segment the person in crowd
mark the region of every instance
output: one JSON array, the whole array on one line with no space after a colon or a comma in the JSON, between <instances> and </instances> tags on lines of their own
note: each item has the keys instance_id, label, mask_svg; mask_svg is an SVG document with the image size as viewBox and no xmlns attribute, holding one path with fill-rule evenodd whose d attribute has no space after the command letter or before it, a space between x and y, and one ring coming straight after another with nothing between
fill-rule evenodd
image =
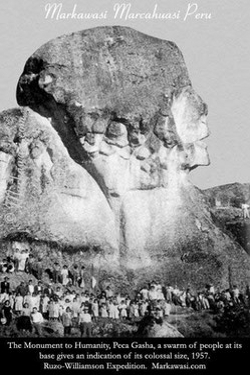
<instances>
[{"instance_id":1,"label":"person in crowd","mask_svg":"<svg viewBox=\"0 0 250 375\"><path fill-rule=\"evenodd\" d=\"M57 286L55 290L54 295L58 297L58 298L62 298L63 294L63 291L61 287L59 286Z\"/></svg>"},{"instance_id":2,"label":"person in crowd","mask_svg":"<svg viewBox=\"0 0 250 375\"><path fill-rule=\"evenodd\" d=\"M21 314L23 307L23 300L24 300L23 296L19 293L18 293L15 298L15 302L14 307L15 312L17 315L21 315Z\"/></svg>"},{"instance_id":3,"label":"person in crowd","mask_svg":"<svg viewBox=\"0 0 250 375\"><path fill-rule=\"evenodd\" d=\"M166 288L166 300L168 303L172 303L172 299L173 287L170 285L169 284Z\"/></svg>"},{"instance_id":4,"label":"person in crowd","mask_svg":"<svg viewBox=\"0 0 250 375\"><path fill-rule=\"evenodd\" d=\"M48 306L50 299L48 295L47 294L43 294L41 297L40 309L41 309L42 314L45 319L49 319L48 312Z\"/></svg>"},{"instance_id":5,"label":"person in crowd","mask_svg":"<svg viewBox=\"0 0 250 375\"><path fill-rule=\"evenodd\" d=\"M85 266L81 266L81 268L79 274L79 282L78 280L79 287L84 289L85 287Z\"/></svg>"},{"instance_id":6,"label":"person in crowd","mask_svg":"<svg viewBox=\"0 0 250 375\"><path fill-rule=\"evenodd\" d=\"M42 314L38 311L37 307L33 307L30 317L33 328L34 333L37 333L39 337L40 336L42 335L42 324L44 321Z\"/></svg>"},{"instance_id":7,"label":"person in crowd","mask_svg":"<svg viewBox=\"0 0 250 375\"><path fill-rule=\"evenodd\" d=\"M7 260L6 258L2 258L4 259L0 260L0 272L2 273L6 273L7 271Z\"/></svg>"},{"instance_id":8,"label":"person in crowd","mask_svg":"<svg viewBox=\"0 0 250 375\"><path fill-rule=\"evenodd\" d=\"M83 337L92 337L92 320L91 316L89 312L89 308L88 307L84 307L84 308L79 314L78 324L79 324L81 335Z\"/></svg>"},{"instance_id":9,"label":"person in crowd","mask_svg":"<svg viewBox=\"0 0 250 375\"><path fill-rule=\"evenodd\" d=\"M26 267L26 262L29 256L29 254L28 249L24 249L26 250L23 250L19 253L18 258L18 271L23 272L25 271Z\"/></svg>"},{"instance_id":10,"label":"person in crowd","mask_svg":"<svg viewBox=\"0 0 250 375\"><path fill-rule=\"evenodd\" d=\"M155 319L155 323L161 325L163 324L163 320L161 312L161 309L159 307L155 307L157 308L153 311L153 315Z\"/></svg>"},{"instance_id":11,"label":"person in crowd","mask_svg":"<svg viewBox=\"0 0 250 375\"><path fill-rule=\"evenodd\" d=\"M38 261L36 262L35 273L35 277L39 280L41 280L43 276L43 265L42 258L38 258Z\"/></svg>"},{"instance_id":12,"label":"person in crowd","mask_svg":"<svg viewBox=\"0 0 250 375\"><path fill-rule=\"evenodd\" d=\"M105 295L107 299L113 297L113 292L110 287L111 286L107 286L107 287L105 291Z\"/></svg>"},{"instance_id":13,"label":"person in crowd","mask_svg":"<svg viewBox=\"0 0 250 375\"><path fill-rule=\"evenodd\" d=\"M22 308L20 316L17 319L17 328L18 330L24 332L22 333L32 332L32 326L30 317L31 311L28 304L26 303L24 303Z\"/></svg>"},{"instance_id":14,"label":"person in crowd","mask_svg":"<svg viewBox=\"0 0 250 375\"><path fill-rule=\"evenodd\" d=\"M34 292L34 286L31 278L28 283L28 287L27 287L29 292L31 293L31 296Z\"/></svg>"},{"instance_id":15,"label":"person in crowd","mask_svg":"<svg viewBox=\"0 0 250 375\"><path fill-rule=\"evenodd\" d=\"M172 291L172 302L176 305L182 306L182 301L180 297L181 293L182 293L180 289L179 289L176 284L174 288Z\"/></svg>"},{"instance_id":16,"label":"person in crowd","mask_svg":"<svg viewBox=\"0 0 250 375\"><path fill-rule=\"evenodd\" d=\"M14 293L12 292L11 292L8 294L8 298L7 299L9 300L10 304L12 310L14 310L15 300L16 295L14 291Z\"/></svg>"},{"instance_id":17,"label":"person in crowd","mask_svg":"<svg viewBox=\"0 0 250 375\"><path fill-rule=\"evenodd\" d=\"M23 302L28 304L30 307L32 311L33 306L32 303L33 303L32 296L31 292L27 291L24 295L24 297Z\"/></svg>"},{"instance_id":18,"label":"person in crowd","mask_svg":"<svg viewBox=\"0 0 250 375\"><path fill-rule=\"evenodd\" d=\"M72 318L76 320L79 314L80 310L80 303L79 299L75 296L73 299L72 303L71 301Z\"/></svg>"},{"instance_id":19,"label":"person in crowd","mask_svg":"<svg viewBox=\"0 0 250 375\"><path fill-rule=\"evenodd\" d=\"M106 303L101 303L100 306L100 310L99 308L100 313L100 317L104 318L108 318L108 312L107 303L105 302Z\"/></svg>"},{"instance_id":20,"label":"person in crowd","mask_svg":"<svg viewBox=\"0 0 250 375\"><path fill-rule=\"evenodd\" d=\"M13 315L12 309L10 305L10 301L8 300L7 299L4 303L4 304L1 311L1 319L6 319L5 320L5 325L8 326L9 326L12 320L12 313ZM4 322L2 320L0 321Z\"/></svg>"},{"instance_id":21,"label":"person in crowd","mask_svg":"<svg viewBox=\"0 0 250 375\"><path fill-rule=\"evenodd\" d=\"M59 299L55 298L56 299L51 298L48 305L48 310L49 320L57 320L59 319L60 309Z\"/></svg>"},{"instance_id":22,"label":"person in crowd","mask_svg":"<svg viewBox=\"0 0 250 375\"><path fill-rule=\"evenodd\" d=\"M22 316L29 316L30 318L31 310L28 303L27 302L23 304L23 307L21 313Z\"/></svg>"},{"instance_id":23,"label":"person in crowd","mask_svg":"<svg viewBox=\"0 0 250 375\"><path fill-rule=\"evenodd\" d=\"M20 255L21 255L19 248L16 248L14 251L13 255L14 265L15 271L17 272L19 268Z\"/></svg>"},{"instance_id":24,"label":"person in crowd","mask_svg":"<svg viewBox=\"0 0 250 375\"><path fill-rule=\"evenodd\" d=\"M71 271L72 277L72 284L73 286L77 286L79 284L80 278L80 271L77 264L75 264L72 269Z\"/></svg>"},{"instance_id":25,"label":"person in crowd","mask_svg":"<svg viewBox=\"0 0 250 375\"><path fill-rule=\"evenodd\" d=\"M194 300L194 297L191 292L190 288L187 288L186 293L185 303L187 308L191 308Z\"/></svg>"},{"instance_id":26,"label":"person in crowd","mask_svg":"<svg viewBox=\"0 0 250 375\"><path fill-rule=\"evenodd\" d=\"M6 265L6 270L5 272L9 273L13 273L15 270L14 261L12 257L8 256L6 259L6 262L5 267Z\"/></svg>"},{"instance_id":27,"label":"person in crowd","mask_svg":"<svg viewBox=\"0 0 250 375\"><path fill-rule=\"evenodd\" d=\"M61 270L62 285L65 286L69 283L69 271L67 265L64 265L62 269Z\"/></svg>"},{"instance_id":28,"label":"person in crowd","mask_svg":"<svg viewBox=\"0 0 250 375\"><path fill-rule=\"evenodd\" d=\"M68 306L65 311L63 311L61 319L62 319L62 323L64 328L64 336L69 335L71 334L72 322L73 315L71 310L69 306Z\"/></svg>"},{"instance_id":29,"label":"person in crowd","mask_svg":"<svg viewBox=\"0 0 250 375\"><path fill-rule=\"evenodd\" d=\"M27 285L26 287L24 283L22 280L18 286L17 287L15 291L17 295L17 293L19 293L24 297L26 295L27 291Z\"/></svg>"},{"instance_id":30,"label":"person in crowd","mask_svg":"<svg viewBox=\"0 0 250 375\"><path fill-rule=\"evenodd\" d=\"M148 292L149 292L146 286L145 286L140 290L140 294L143 301L144 299L144 301L148 299Z\"/></svg>"},{"instance_id":31,"label":"person in crowd","mask_svg":"<svg viewBox=\"0 0 250 375\"><path fill-rule=\"evenodd\" d=\"M231 295L232 293L232 298L234 302L234 303L239 304L240 302L240 291L238 287L236 286L238 285L233 285L232 291Z\"/></svg>"},{"instance_id":32,"label":"person in crowd","mask_svg":"<svg viewBox=\"0 0 250 375\"><path fill-rule=\"evenodd\" d=\"M112 299L111 299L108 304L108 315L110 319L116 319L117 313L117 307Z\"/></svg>"},{"instance_id":33,"label":"person in crowd","mask_svg":"<svg viewBox=\"0 0 250 375\"><path fill-rule=\"evenodd\" d=\"M92 303L91 306L91 313L94 321L96 321L99 316L99 307L98 300L99 299L95 298Z\"/></svg>"},{"instance_id":34,"label":"person in crowd","mask_svg":"<svg viewBox=\"0 0 250 375\"><path fill-rule=\"evenodd\" d=\"M61 273L60 266L58 262L55 262L53 266L52 276L53 278L53 282L56 284L60 282L61 282Z\"/></svg>"},{"instance_id":35,"label":"person in crowd","mask_svg":"<svg viewBox=\"0 0 250 375\"><path fill-rule=\"evenodd\" d=\"M50 298L51 297L54 295L54 291L53 287L52 282L49 282L44 288L43 292L45 293L43 294L47 294Z\"/></svg>"},{"instance_id":36,"label":"person in crowd","mask_svg":"<svg viewBox=\"0 0 250 375\"><path fill-rule=\"evenodd\" d=\"M246 203L243 203L242 206L242 214L244 219L247 219L248 218L249 220L250 216L249 211L250 205Z\"/></svg>"},{"instance_id":37,"label":"person in crowd","mask_svg":"<svg viewBox=\"0 0 250 375\"><path fill-rule=\"evenodd\" d=\"M148 294L148 298L150 301L157 300L158 292L157 294L156 285L154 284L152 284L149 290Z\"/></svg>"},{"instance_id":38,"label":"person in crowd","mask_svg":"<svg viewBox=\"0 0 250 375\"><path fill-rule=\"evenodd\" d=\"M36 263L35 258L31 252L27 258L25 268L26 273L31 274L35 276L35 265Z\"/></svg>"},{"instance_id":39,"label":"person in crowd","mask_svg":"<svg viewBox=\"0 0 250 375\"><path fill-rule=\"evenodd\" d=\"M43 294L43 287L42 282L40 279L38 282L34 287L34 293L37 294Z\"/></svg>"},{"instance_id":40,"label":"person in crowd","mask_svg":"<svg viewBox=\"0 0 250 375\"><path fill-rule=\"evenodd\" d=\"M1 294L9 294L10 290L10 284L9 279L8 277L4 277L4 279L1 283Z\"/></svg>"},{"instance_id":41,"label":"person in crowd","mask_svg":"<svg viewBox=\"0 0 250 375\"><path fill-rule=\"evenodd\" d=\"M145 316L147 311L148 305L148 300L146 300L142 299L139 304L139 312L141 317Z\"/></svg>"},{"instance_id":42,"label":"person in crowd","mask_svg":"<svg viewBox=\"0 0 250 375\"><path fill-rule=\"evenodd\" d=\"M126 319L128 317L127 308L127 304L126 304L124 299L122 300L121 301L121 302L119 306L120 314L121 319Z\"/></svg>"}]
</instances>

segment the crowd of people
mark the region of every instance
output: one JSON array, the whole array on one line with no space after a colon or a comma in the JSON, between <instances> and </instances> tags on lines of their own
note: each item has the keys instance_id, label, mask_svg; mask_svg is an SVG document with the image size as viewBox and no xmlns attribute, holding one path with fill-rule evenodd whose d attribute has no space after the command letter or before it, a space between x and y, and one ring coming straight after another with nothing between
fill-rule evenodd
<instances>
[{"instance_id":1,"label":"crowd of people","mask_svg":"<svg viewBox=\"0 0 250 375\"><path fill-rule=\"evenodd\" d=\"M162 322L163 318L168 316L176 306L193 309L197 311L206 310L220 311L227 306L242 305L249 305L250 298L249 287L243 294L235 284L229 289L221 291L216 290L211 284L205 286L203 291L195 293L189 288L182 290L176 286L166 285L153 281L129 295L115 292L110 285L100 291L94 277L90 286L86 287L84 279L84 265L79 268L75 264L70 271L66 265L61 267L55 262L51 275L50 282L45 283L40 280L34 282L32 277L26 284L22 280L16 288L11 288L8 276L5 276L1 283L0 305L1 313L1 324L7 326L14 320L18 330L26 332L32 331L41 336L44 322L49 321L59 321L64 326L64 335L70 335L73 327L78 327L82 337L91 337L93 323L104 319L128 321L138 321L148 315L156 316L158 322ZM6 268L3 272L8 272Z\"/></svg>"},{"instance_id":2,"label":"crowd of people","mask_svg":"<svg viewBox=\"0 0 250 375\"><path fill-rule=\"evenodd\" d=\"M78 286L83 288L85 286L84 281L85 270L85 266L78 267L76 263L70 268L66 265L60 266L59 262L54 262L51 268L44 269L42 258L36 259L31 252L27 249L21 250L17 248L12 255L8 256L0 261L0 273L7 273L23 272L35 276L39 280L41 280L45 272L50 279L55 283L60 283L65 286L68 285Z\"/></svg>"}]
</instances>

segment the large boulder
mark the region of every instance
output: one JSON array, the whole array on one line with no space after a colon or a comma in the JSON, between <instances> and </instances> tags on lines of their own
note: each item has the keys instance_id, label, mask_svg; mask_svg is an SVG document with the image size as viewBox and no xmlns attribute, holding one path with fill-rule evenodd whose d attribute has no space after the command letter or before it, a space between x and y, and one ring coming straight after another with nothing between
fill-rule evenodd
<instances>
[{"instance_id":1,"label":"large boulder","mask_svg":"<svg viewBox=\"0 0 250 375\"><path fill-rule=\"evenodd\" d=\"M156 324L153 326L148 335L149 337L153 337L172 338L183 338L184 336L179 332L177 328L170 324L165 320L164 321L162 325Z\"/></svg>"},{"instance_id":2,"label":"large boulder","mask_svg":"<svg viewBox=\"0 0 250 375\"><path fill-rule=\"evenodd\" d=\"M74 163L75 175L81 175L86 185L92 185L91 194L85 197L86 210L73 203L73 197L63 199L64 205L59 202L59 206L64 208L71 221L72 244L94 237L100 246L105 242L109 248L116 249L116 240L119 245L118 260L122 270L127 273L129 281L139 283L157 276L184 286L188 283L199 285L212 281L224 286L233 280L245 281L249 274L249 258L242 248L231 240L215 226L203 196L188 180L188 172L200 165L209 165L209 159L203 139L209 135L206 121L207 106L192 87L182 54L174 43L149 36L129 28L117 26L90 29L59 37L47 43L36 51L27 61L17 87L17 100L19 105L29 107L43 117L56 130ZM78 234L81 228L93 228L93 234L84 238L75 235L73 222L78 217L75 227ZM65 228L64 235L71 240L71 236ZM58 228L56 223L53 228L56 235ZM97 233L101 222L104 227ZM100 254L102 259L106 250ZM96 219L97 223L91 224Z\"/></svg>"},{"instance_id":3,"label":"large boulder","mask_svg":"<svg viewBox=\"0 0 250 375\"><path fill-rule=\"evenodd\" d=\"M18 103L30 107L41 114L51 118L51 123L60 135L72 158L90 172L97 181L107 198L118 212L117 205L128 191L141 190L148 190L159 187L166 187L178 176L201 164L209 164L206 147L201 140L209 135L206 124L207 106L193 90L181 52L174 43L151 37L126 27L101 27L75 33L57 38L47 43L39 49L28 59L18 83L17 92Z\"/></svg>"}]
</instances>

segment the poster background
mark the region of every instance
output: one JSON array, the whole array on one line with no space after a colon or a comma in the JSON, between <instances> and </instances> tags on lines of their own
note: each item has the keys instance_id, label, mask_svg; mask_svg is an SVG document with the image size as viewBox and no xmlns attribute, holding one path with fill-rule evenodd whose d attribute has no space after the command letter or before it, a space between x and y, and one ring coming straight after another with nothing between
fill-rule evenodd
<instances>
[{"instance_id":1,"label":"poster background","mask_svg":"<svg viewBox=\"0 0 250 375\"><path fill-rule=\"evenodd\" d=\"M129 1L109 0L73 0L51 1L49 3L62 3L62 12L72 12L73 6L77 5L77 12L91 13L107 11L107 18L102 20L46 19L45 7L49 0L10 0L0 4L0 45L1 55L0 88L1 95L0 110L16 106L15 94L16 84L28 57L43 44L59 35L83 29L106 25L122 25L134 28L145 33L161 38L174 41L180 48L184 56L191 78L194 87L208 105L209 109L209 126L212 134L207 141L211 160L211 167L199 168L191 173L190 178L198 187L203 188L229 183L250 181L250 170L247 163L250 158L250 138L248 112L250 72L250 41L249 0L239 0L235 1L227 0L133 0ZM156 3L158 13L170 13L180 10L180 19L171 20L143 19L114 19L114 7L116 3L131 3L131 13L144 12L152 12ZM198 10L195 14L184 19L188 4L197 4ZM195 18L196 13L203 13L212 14L210 19L203 18L199 19Z\"/></svg>"},{"instance_id":2,"label":"poster background","mask_svg":"<svg viewBox=\"0 0 250 375\"><path fill-rule=\"evenodd\" d=\"M211 135L208 143L211 160L211 166L207 168L200 168L193 172L190 177L195 184L202 188L233 182L249 182L250 170L248 166L250 155L250 138L248 113L250 72L250 45L249 0L154 0L135 0L119 2L131 2L131 12L151 12L157 3L158 11L164 13L180 11L182 17L174 20L114 19L114 6L117 0L61 0L64 12L71 12L75 3L79 12L109 12L106 20L58 20L45 18L45 6L49 0L8 0L0 3L0 49L1 53L0 88L1 96L0 111L16 106L15 93L17 81L28 57L45 42L62 34L103 25L125 25L156 37L174 41L178 45L184 56L194 88L208 104ZM0 340L1 356L9 369L15 369L26 368L26 373L36 365L35 357L30 359L20 351L17 356L6 349L6 340ZM243 369L247 360L246 350L228 359L228 353L222 352L212 364L213 371L223 365L224 372L230 369L244 373ZM196 19L193 15L183 20L189 3L198 5L198 12L211 14L211 18ZM246 340L244 346L249 348L249 340ZM36 374L40 369L36 368Z\"/></svg>"}]
</instances>

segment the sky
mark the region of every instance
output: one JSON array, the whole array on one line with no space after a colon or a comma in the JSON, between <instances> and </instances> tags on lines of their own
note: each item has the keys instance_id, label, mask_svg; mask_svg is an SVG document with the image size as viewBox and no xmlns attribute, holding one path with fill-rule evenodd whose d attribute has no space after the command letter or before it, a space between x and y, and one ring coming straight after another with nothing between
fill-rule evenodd
<instances>
[{"instance_id":1,"label":"sky","mask_svg":"<svg viewBox=\"0 0 250 375\"><path fill-rule=\"evenodd\" d=\"M1 53L0 68L0 111L17 106L15 93L18 79L29 56L44 43L60 35L94 27L108 25L121 25L131 27L147 34L163 39L175 42L183 53L193 87L208 105L209 112L208 121L211 134L207 141L211 162L210 167L200 167L190 173L190 180L197 186L202 189L224 184L238 182L243 183L250 182L250 137L248 111L249 101L250 65L250 24L248 18L250 7L249 0L142 0L66 0L58 1L38 0L8 0L0 3L0 49ZM158 13L179 13L179 18L171 19L128 19L115 17L115 4L131 3L130 13L152 13L155 5ZM62 4L62 13L72 12L75 4L77 13L85 13L106 12L106 19L58 19L47 17L45 7L52 3Z\"/></svg>"}]
</instances>

